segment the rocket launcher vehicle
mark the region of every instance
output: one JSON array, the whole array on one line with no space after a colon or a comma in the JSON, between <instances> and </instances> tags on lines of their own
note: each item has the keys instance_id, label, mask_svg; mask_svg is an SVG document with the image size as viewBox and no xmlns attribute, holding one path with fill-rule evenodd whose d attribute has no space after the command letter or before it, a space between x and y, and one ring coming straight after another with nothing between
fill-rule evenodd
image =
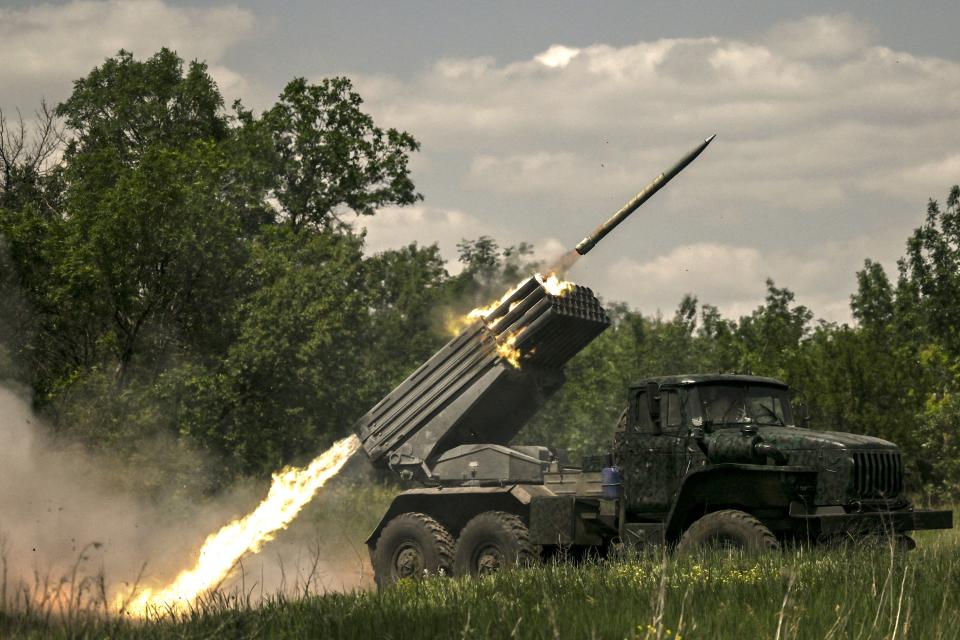
<instances>
[{"instance_id":1,"label":"rocket launcher vehicle","mask_svg":"<svg viewBox=\"0 0 960 640\"><path fill-rule=\"evenodd\" d=\"M549 293L538 276L527 278L486 317L478 319L437 352L361 418L355 427L372 462L387 465L406 478L433 479L432 469L442 454L465 445L506 445L564 381L562 366L611 324L607 314L590 289L573 284L559 295ZM501 346L509 343L516 356L515 364L502 354Z\"/></svg>"},{"instance_id":2,"label":"rocket launcher vehicle","mask_svg":"<svg viewBox=\"0 0 960 640\"><path fill-rule=\"evenodd\" d=\"M499 461L510 477L525 473L537 474L553 455L544 447L506 447L525 424L564 383L563 366L609 326L611 321L590 288L566 282L560 288L548 285L542 276L536 275L525 280L426 361L362 417L355 426L367 455L375 465L390 467L403 478L434 484L471 482L470 469L461 468L459 462L484 450ZM659 176L574 249L581 256L698 156L714 137L710 137Z\"/></svg>"}]
</instances>

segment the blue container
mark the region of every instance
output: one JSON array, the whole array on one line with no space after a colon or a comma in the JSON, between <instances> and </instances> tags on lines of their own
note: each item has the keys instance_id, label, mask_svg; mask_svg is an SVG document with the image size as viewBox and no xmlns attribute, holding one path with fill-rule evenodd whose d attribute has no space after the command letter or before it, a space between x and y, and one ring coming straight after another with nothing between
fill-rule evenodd
<instances>
[{"instance_id":1,"label":"blue container","mask_svg":"<svg viewBox=\"0 0 960 640\"><path fill-rule=\"evenodd\" d=\"M603 497L607 499L616 499L621 497L623 489L622 484L622 480L619 468L615 466L610 467L606 467L601 470L601 484Z\"/></svg>"}]
</instances>

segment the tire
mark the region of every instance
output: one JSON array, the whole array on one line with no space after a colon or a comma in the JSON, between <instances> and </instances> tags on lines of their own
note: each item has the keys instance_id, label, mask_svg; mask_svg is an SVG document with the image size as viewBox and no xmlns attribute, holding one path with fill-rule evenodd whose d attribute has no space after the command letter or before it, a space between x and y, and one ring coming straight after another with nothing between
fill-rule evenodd
<instances>
[{"instance_id":1,"label":"tire","mask_svg":"<svg viewBox=\"0 0 960 640\"><path fill-rule=\"evenodd\" d=\"M423 513L410 512L399 515L392 519L382 531L376 545L373 560L374 576L378 588L384 588L403 578L417 579L430 575L451 574L454 541L448 531L434 519Z\"/></svg>"},{"instance_id":2,"label":"tire","mask_svg":"<svg viewBox=\"0 0 960 640\"><path fill-rule=\"evenodd\" d=\"M489 511L480 514L471 519L462 530L456 545L454 560L454 573L458 576L485 574L509 567L533 564L539 560L539 549L530 543L528 528L519 516L499 511Z\"/></svg>"},{"instance_id":3,"label":"tire","mask_svg":"<svg viewBox=\"0 0 960 640\"><path fill-rule=\"evenodd\" d=\"M722 510L707 514L696 521L685 531L677 547L679 552L689 552L695 549L714 548L735 549L750 552L761 552L778 550L780 546L777 539L767 526L750 514L737 510Z\"/></svg>"}]
</instances>

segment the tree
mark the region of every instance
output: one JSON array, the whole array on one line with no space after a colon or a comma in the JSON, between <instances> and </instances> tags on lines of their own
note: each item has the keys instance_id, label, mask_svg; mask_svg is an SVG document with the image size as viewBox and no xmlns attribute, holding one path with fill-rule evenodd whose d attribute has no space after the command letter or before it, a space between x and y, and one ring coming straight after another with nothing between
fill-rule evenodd
<instances>
[{"instance_id":1,"label":"tree","mask_svg":"<svg viewBox=\"0 0 960 640\"><path fill-rule=\"evenodd\" d=\"M900 275L897 295L910 305L901 307L905 321L910 321L915 327L912 333L941 341L954 358L960 356L960 186L955 185L950 191L943 209L935 199L928 203L926 222L914 231L907 243L907 253L899 262Z\"/></svg>"},{"instance_id":2,"label":"tree","mask_svg":"<svg viewBox=\"0 0 960 640\"><path fill-rule=\"evenodd\" d=\"M803 305L793 305L795 295L786 288L777 288L772 280L768 279L765 304L750 315L740 319L736 335L743 344L745 356L741 365L747 371L789 379L789 369L797 354L803 340L809 334L809 324L814 314Z\"/></svg>"},{"instance_id":3,"label":"tree","mask_svg":"<svg viewBox=\"0 0 960 640\"><path fill-rule=\"evenodd\" d=\"M50 177L57 169L55 158L61 147L63 132L54 112L42 100L40 107L35 113L35 126L28 126L18 111L16 122L10 122L0 110L0 209L15 211L30 204L37 206L49 203L44 189L50 181Z\"/></svg>"},{"instance_id":4,"label":"tree","mask_svg":"<svg viewBox=\"0 0 960 640\"><path fill-rule=\"evenodd\" d=\"M444 335L442 306L448 303L450 296L450 279L437 244L424 247L412 244L398 249L381 252L365 260L366 287L370 294L369 306L371 326L366 348L365 378L369 378L369 405L374 403L440 347L449 337Z\"/></svg>"},{"instance_id":5,"label":"tree","mask_svg":"<svg viewBox=\"0 0 960 640\"><path fill-rule=\"evenodd\" d=\"M342 206L359 215L372 215L380 207L391 204L409 205L423 198L416 191L409 175L408 154L419 149L419 144L410 134L390 128L385 131L374 125L373 118L361 110L362 101L347 77L325 79L315 86L298 77L287 84L276 104L263 115L263 124L272 136L276 165L274 193L283 221L296 231L308 225L320 229L344 224L338 215ZM247 113L247 126L255 126L255 120Z\"/></svg>"},{"instance_id":6,"label":"tree","mask_svg":"<svg viewBox=\"0 0 960 640\"><path fill-rule=\"evenodd\" d=\"M285 227L272 229L252 248L250 272L254 285L233 311L238 333L221 362L201 367L193 365L168 372L169 394L177 398L178 430L185 438L227 462L228 476L238 473L265 473L295 459L314 455L332 438L347 433L364 392L364 341L369 332L368 299L361 256L361 240L355 236L335 234L297 234Z\"/></svg>"},{"instance_id":7,"label":"tree","mask_svg":"<svg viewBox=\"0 0 960 640\"><path fill-rule=\"evenodd\" d=\"M259 197L232 179L228 121L218 89L201 62L185 63L166 48L142 63L123 51L75 83L73 95L57 108L72 137L65 153L65 189L60 250L47 296L58 305L88 317L84 331L93 334L92 352L82 363L115 366L118 382L125 383L135 358L154 376L171 354L184 349L195 353L215 352L223 345L221 328L211 332L209 318L223 318L242 279L239 275L245 260L244 223L234 201Z\"/></svg>"},{"instance_id":8,"label":"tree","mask_svg":"<svg viewBox=\"0 0 960 640\"><path fill-rule=\"evenodd\" d=\"M882 333L893 323L894 312L894 291L888 278L881 264L868 259L864 263L864 269L857 273L858 291L851 296L851 310L854 317L863 328Z\"/></svg>"},{"instance_id":9,"label":"tree","mask_svg":"<svg viewBox=\"0 0 960 640\"><path fill-rule=\"evenodd\" d=\"M84 184L96 189L114 181L120 168L132 166L156 145L175 150L184 150L198 140L223 141L230 135L229 121L223 109L223 99L203 62L193 61L184 69L184 62L171 50L163 48L145 61L135 60L132 53L123 50L75 82L71 96L56 108L57 115L64 119L72 135L67 151L68 164L98 170L85 176Z\"/></svg>"},{"instance_id":10,"label":"tree","mask_svg":"<svg viewBox=\"0 0 960 640\"><path fill-rule=\"evenodd\" d=\"M25 376L24 362L35 349L37 338L35 308L26 292L42 288L50 275L49 263L43 254L35 250L45 239L55 235L54 220L60 194L59 166L56 161L62 138L62 129L53 111L42 101L33 126L29 126L18 111L16 121L9 121L0 110L0 299L3 303L0 307L0 378Z\"/></svg>"}]
</instances>

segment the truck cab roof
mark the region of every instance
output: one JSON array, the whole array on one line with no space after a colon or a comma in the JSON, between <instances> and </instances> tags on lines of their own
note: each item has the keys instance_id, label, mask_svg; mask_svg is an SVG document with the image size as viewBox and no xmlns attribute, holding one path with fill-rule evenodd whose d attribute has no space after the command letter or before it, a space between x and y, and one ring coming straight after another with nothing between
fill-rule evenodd
<instances>
[{"instance_id":1,"label":"truck cab roof","mask_svg":"<svg viewBox=\"0 0 960 640\"><path fill-rule=\"evenodd\" d=\"M631 389L645 388L648 383L654 382L665 387L682 387L708 383L760 384L788 388L784 382L773 378L759 376L738 374L683 374L668 376L660 376L642 379L631 385Z\"/></svg>"}]
</instances>

